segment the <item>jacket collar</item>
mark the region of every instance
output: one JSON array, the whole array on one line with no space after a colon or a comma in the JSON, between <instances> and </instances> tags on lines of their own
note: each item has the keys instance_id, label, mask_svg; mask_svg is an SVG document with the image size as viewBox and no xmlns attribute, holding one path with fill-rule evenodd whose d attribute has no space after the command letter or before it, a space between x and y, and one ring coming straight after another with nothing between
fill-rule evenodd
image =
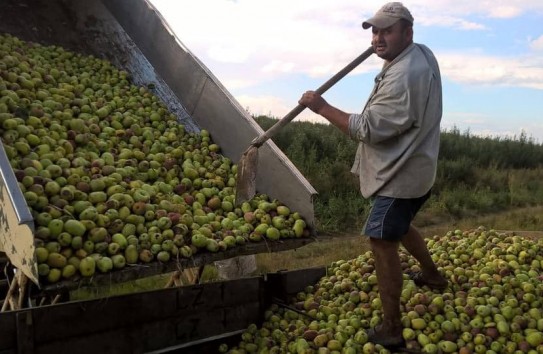
<instances>
[{"instance_id":1,"label":"jacket collar","mask_svg":"<svg viewBox=\"0 0 543 354\"><path fill-rule=\"evenodd\" d=\"M398 62L400 61L406 56L415 48L416 44L413 42L407 47L392 61L388 64L385 63L380 73L375 77L375 82L381 81L387 70Z\"/></svg>"}]
</instances>

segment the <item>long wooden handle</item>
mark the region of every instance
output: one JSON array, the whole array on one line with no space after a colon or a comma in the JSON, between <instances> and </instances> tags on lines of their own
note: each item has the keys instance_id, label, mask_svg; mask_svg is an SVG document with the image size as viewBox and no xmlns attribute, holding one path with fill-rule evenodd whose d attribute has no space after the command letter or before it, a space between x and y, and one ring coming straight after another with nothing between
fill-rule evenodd
<instances>
[{"instance_id":1,"label":"long wooden handle","mask_svg":"<svg viewBox=\"0 0 543 354\"><path fill-rule=\"evenodd\" d=\"M315 92L322 95L325 92L370 56L375 52L371 46L359 56L332 77L317 89L316 88ZM271 138L282 128L302 112L306 107L299 104L280 120L276 123L263 134L254 139L251 145L254 146L259 147L266 141Z\"/></svg>"}]
</instances>

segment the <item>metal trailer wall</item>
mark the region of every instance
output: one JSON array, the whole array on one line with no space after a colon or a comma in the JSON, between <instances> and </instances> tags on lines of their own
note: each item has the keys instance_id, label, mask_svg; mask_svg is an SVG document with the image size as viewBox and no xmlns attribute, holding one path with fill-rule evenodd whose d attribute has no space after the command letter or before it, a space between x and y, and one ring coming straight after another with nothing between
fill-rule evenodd
<instances>
[{"instance_id":1,"label":"metal trailer wall","mask_svg":"<svg viewBox=\"0 0 543 354\"><path fill-rule=\"evenodd\" d=\"M250 116L221 84L218 80L176 37L156 10L152 9L147 1L109 0L104 3L158 73L177 96L191 117L201 126L209 130L213 138L223 149L224 154L230 157L236 162L252 140L263 132ZM277 147L273 142L267 142L259 152L259 168L257 178L257 189L279 199L300 212L313 228L314 224L314 215L312 198L316 191L282 152Z\"/></svg>"},{"instance_id":2,"label":"metal trailer wall","mask_svg":"<svg viewBox=\"0 0 543 354\"><path fill-rule=\"evenodd\" d=\"M23 354L75 353L79 354L110 353L146 353L198 340L245 329L251 323L258 323L266 309L263 294L262 278L246 278L237 280L174 288L112 297L104 299L71 302L3 313L0 317L0 354L14 353Z\"/></svg>"},{"instance_id":3,"label":"metal trailer wall","mask_svg":"<svg viewBox=\"0 0 543 354\"><path fill-rule=\"evenodd\" d=\"M1 0L0 5L0 32L9 33L25 40L57 45L86 54L90 54L110 60L118 67L123 68L130 73L135 84L142 85L154 84L153 92L161 98L187 129L194 131L204 128L210 132L213 140L221 146L223 154L236 162L255 137L264 132L258 125L202 62L183 45L157 10L146 0L92 0L80 1L58 0ZM280 200L304 217L314 233L315 227L313 196L317 193L311 185L271 140L259 148L259 165L257 177L257 190ZM10 197L3 197L13 205L18 196L13 192L18 188L11 178L5 178L5 174L11 174L4 165L0 184ZM19 224L28 224L28 220L18 216L25 215L23 208L16 210ZM25 249L14 249L7 256L13 256L13 252L23 254Z\"/></svg>"},{"instance_id":4,"label":"metal trailer wall","mask_svg":"<svg viewBox=\"0 0 543 354\"><path fill-rule=\"evenodd\" d=\"M293 271L272 273L262 276L132 294L111 297L106 299L80 301L8 312L0 314L0 354L32 354L67 353L88 354L103 353L155 353L204 353L217 352L218 343L230 342L238 344L241 332L251 324L261 324L266 310L277 299L285 303L308 285L314 285L327 273L325 268L318 267Z\"/></svg>"}]
</instances>

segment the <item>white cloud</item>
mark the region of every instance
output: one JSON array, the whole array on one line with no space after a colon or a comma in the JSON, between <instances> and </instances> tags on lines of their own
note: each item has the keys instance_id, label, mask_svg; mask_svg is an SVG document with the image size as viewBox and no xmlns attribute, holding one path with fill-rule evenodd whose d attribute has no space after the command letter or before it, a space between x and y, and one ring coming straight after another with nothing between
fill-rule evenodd
<instances>
[{"instance_id":1,"label":"white cloud","mask_svg":"<svg viewBox=\"0 0 543 354\"><path fill-rule=\"evenodd\" d=\"M519 138L523 134L539 143L543 143L543 123L539 123L535 122L531 124L525 123L519 124L515 122L502 122L502 125L497 125L494 117L484 114L468 112L449 111L444 113L441 126L442 130L449 131L453 129L457 129L462 133L468 132L472 135L486 137L497 137L513 139Z\"/></svg>"},{"instance_id":2,"label":"white cloud","mask_svg":"<svg viewBox=\"0 0 543 354\"><path fill-rule=\"evenodd\" d=\"M456 128L463 132L468 129L471 131L472 129L479 130L490 122L491 123L492 121L488 115L483 114L479 113L467 112L445 111L443 115L441 125L442 129L449 130L453 128Z\"/></svg>"},{"instance_id":3,"label":"white cloud","mask_svg":"<svg viewBox=\"0 0 543 354\"><path fill-rule=\"evenodd\" d=\"M224 80L220 80L223 85L231 90L241 89L243 88L250 87L256 84L257 84L257 82L253 80L243 79L235 79L229 78Z\"/></svg>"},{"instance_id":4,"label":"white cloud","mask_svg":"<svg viewBox=\"0 0 543 354\"><path fill-rule=\"evenodd\" d=\"M377 1L361 5L355 0L343 1L340 6L329 0L313 0L310 7L305 1L278 0L271 3L251 0L227 1L209 0L191 1L188 7L185 2L162 0L152 0L156 7L161 12L181 41L207 65L212 68L224 64L246 64L245 75L264 79L291 72L306 72L312 75L329 74L339 69L370 45L370 33L362 29L360 25L362 18L369 16L378 5ZM320 68L315 71L314 66L327 65L326 71Z\"/></svg>"},{"instance_id":5,"label":"white cloud","mask_svg":"<svg viewBox=\"0 0 543 354\"><path fill-rule=\"evenodd\" d=\"M455 82L473 85L490 85L499 86L522 87L543 90L543 60L535 57L526 57L502 58L477 54L450 54L445 54L439 55L439 59L442 75Z\"/></svg>"},{"instance_id":6,"label":"white cloud","mask_svg":"<svg viewBox=\"0 0 543 354\"><path fill-rule=\"evenodd\" d=\"M254 114L282 116L289 112L297 103L276 97L247 95L258 85L262 87L271 82L286 79L292 73L318 79L322 82L333 75L370 45L371 32L362 30L359 22L369 17L384 3L380 0L344 0L340 2L331 0L276 0L272 1L252 0L186 0L182 1L164 0L151 0L161 12L181 41L200 58L229 90L235 90L246 95L236 95L236 99ZM534 52L530 55L516 51L507 56L500 55L497 50L488 55L482 48L463 48L454 53L436 53L444 78L462 85L504 87L521 87L543 90L543 34L536 38L519 38L517 43ZM525 14L535 15L543 14L543 1L525 0L498 0L493 2L466 0L408 0L404 1L414 15L416 24L430 31L434 28L480 32L484 31L485 36L494 35L495 25L515 27L507 21ZM485 116L450 118L481 131L500 131L485 122ZM383 63L379 58L373 56L354 70L352 74L378 71ZM324 121L306 109L296 120ZM525 129L543 137L543 126ZM519 131L515 128L503 130L504 134ZM489 25L488 18L497 18Z\"/></svg>"},{"instance_id":7,"label":"white cloud","mask_svg":"<svg viewBox=\"0 0 543 354\"><path fill-rule=\"evenodd\" d=\"M263 67L262 70L263 72L276 73L288 73L292 72L295 65L293 62L286 62L277 60L273 60Z\"/></svg>"},{"instance_id":8,"label":"white cloud","mask_svg":"<svg viewBox=\"0 0 543 354\"><path fill-rule=\"evenodd\" d=\"M541 129L537 132L530 131L529 134L524 128L512 129L503 129L492 126L480 127L470 125L458 124L453 125L442 125L442 131L449 132L456 128L462 135L468 133L472 136L484 137L488 137L493 139L497 138L506 139L518 139L522 135L524 135L531 139L535 140L535 142L542 142L543 133L543 129Z\"/></svg>"},{"instance_id":9,"label":"white cloud","mask_svg":"<svg viewBox=\"0 0 543 354\"><path fill-rule=\"evenodd\" d=\"M259 115L265 115L270 117L279 118L283 117L298 105L297 101L288 103L286 101L275 96L262 96L240 95L236 97L236 99L242 107L246 108L250 114L258 116ZM327 120L308 109L305 109L294 119L298 121L306 121L322 123L327 123Z\"/></svg>"},{"instance_id":10,"label":"white cloud","mask_svg":"<svg viewBox=\"0 0 543 354\"><path fill-rule=\"evenodd\" d=\"M522 8L508 5L499 5L497 6L489 6L489 16L495 18L511 18L519 16L522 12Z\"/></svg>"},{"instance_id":11,"label":"white cloud","mask_svg":"<svg viewBox=\"0 0 543 354\"><path fill-rule=\"evenodd\" d=\"M233 63L242 63L246 62L253 52L247 46L233 45L213 45L207 50L207 54L210 59L220 62Z\"/></svg>"},{"instance_id":12,"label":"white cloud","mask_svg":"<svg viewBox=\"0 0 543 354\"><path fill-rule=\"evenodd\" d=\"M533 12L543 13L543 3L539 1L527 0L500 0L491 2L485 1L461 0L443 0L430 2L425 0L415 0L407 4L412 10L414 14L434 15L445 14L452 17L460 17L473 16L493 18L508 19L516 17L526 13L535 13Z\"/></svg>"},{"instance_id":13,"label":"white cloud","mask_svg":"<svg viewBox=\"0 0 543 354\"><path fill-rule=\"evenodd\" d=\"M260 96L243 95L239 95L235 97L242 107L248 110L249 113L253 115L264 115L272 117L279 118L287 113L294 107L295 107L296 103L293 103L292 107L289 107L284 100L275 96L268 96L264 95Z\"/></svg>"},{"instance_id":14,"label":"white cloud","mask_svg":"<svg viewBox=\"0 0 543 354\"><path fill-rule=\"evenodd\" d=\"M418 22L425 26L446 27L456 28L462 30L487 30L487 27L483 24L470 21L457 17L450 16L446 15L433 15L431 16L425 16L421 18Z\"/></svg>"},{"instance_id":15,"label":"white cloud","mask_svg":"<svg viewBox=\"0 0 543 354\"><path fill-rule=\"evenodd\" d=\"M188 8L185 1L153 0L175 31L191 50L207 55L202 60L212 68L225 64L238 64L244 67L224 69L222 81L229 81L234 77L249 77L245 84L254 81L265 82L293 72L314 77L326 77L334 74L368 46L370 42L370 33L359 26L361 19L366 18L382 5L381 1L344 0L340 4L330 0L315 0L310 3L300 0L278 0L271 2L252 0L225 1L215 0L191 1ZM477 55L450 54L440 58L443 74L459 83L513 85L543 89L543 63L534 59L522 58L511 59ZM530 11L543 11L543 1L516 0L496 1L492 3L463 0L445 0L433 2L414 0L406 4L415 15L415 21L427 26L444 26L468 30L487 30L484 24L470 20L467 16L484 16L506 18ZM356 69L355 73L379 70L381 63L376 58L372 58ZM529 44L533 50L543 50L543 35Z\"/></svg>"}]
</instances>

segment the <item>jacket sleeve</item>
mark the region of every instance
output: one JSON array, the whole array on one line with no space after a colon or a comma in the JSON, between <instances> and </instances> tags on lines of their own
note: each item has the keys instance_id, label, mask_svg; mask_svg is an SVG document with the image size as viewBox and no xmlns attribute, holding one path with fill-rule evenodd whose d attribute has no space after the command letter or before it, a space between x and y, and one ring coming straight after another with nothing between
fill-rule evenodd
<instances>
[{"instance_id":1,"label":"jacket sleeve","mask_svg":"<svg viewBox=\"0 0 543 354\"><path fill-rule=\"evenodd\" d=\"M378 83L378 87L361 114L354 114L350 116L349 123L349 134L352 139L358 141L371 145L376 145L398 136L412 127L415 121L410 112L412 93L409 87L406 73L399 70L389 70L385 78Z\"/></svg>"}]
</instances>

